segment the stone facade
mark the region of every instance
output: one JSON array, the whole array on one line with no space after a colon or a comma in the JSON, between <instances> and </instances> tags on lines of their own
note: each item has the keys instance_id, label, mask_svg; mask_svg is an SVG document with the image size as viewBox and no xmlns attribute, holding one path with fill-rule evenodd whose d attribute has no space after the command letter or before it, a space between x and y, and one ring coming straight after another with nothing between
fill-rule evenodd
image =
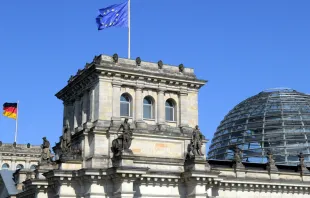
<instances>
[{"instance_id":1,"label":"stone facade","mask_svg":"<svg viewBox=\"0 0 310 198\"><path fill-rule=\"evenodd\" d=\"M17 169L30 169L34 170L35 168L38 164L40 160L41 156L41 150L40 146L34 145L19 144L13 145L15 144L0 143L0 165L1 165L0 169L5 169L14 171Z\"/></svg>"},{"instance_id":2,"label":"stone facade","mask_svg":"<svg viewBox=\"0 0 310 198\"><path fill-rule=\"evenodd\" d=\"M95 56L92 63L86 64L85 68L69 79L68 85L55 95L64 102L63 132L59 142L53 147L56 161L39 165L31 178L23 182L24 191L18 194L17 198L34 197L40 198L59 197L99 198L104 197L114 198L159 197L191 197L195 198L210 197L264 197L268 196L283 197L291 197L292 192L297 197L304 197L309 196L310 176L306 167L301 166L302 170L297 167L278 167L271 169L264 164L253 164L236 161L207 161L205 153L207 141L198 129L198 90L207 82L196 78L193 69L162 64L162 62L155 63L143 62L133 60L121 59L116 55L112 57L103 55ZM147 96L150 102L145 105L144 100Z\"/></svg>"}]
</instances>

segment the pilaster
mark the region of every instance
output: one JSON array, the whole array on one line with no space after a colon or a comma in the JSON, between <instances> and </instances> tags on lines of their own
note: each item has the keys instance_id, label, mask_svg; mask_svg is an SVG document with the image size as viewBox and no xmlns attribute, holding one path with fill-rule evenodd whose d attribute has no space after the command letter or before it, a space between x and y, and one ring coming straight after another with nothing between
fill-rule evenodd
<instances>
[{"instance_id":1,"label":"pilaster","mask_svg":"<svg viewBox=\"0 0 310 198\"><path fill-rule=\"evenodd\" d=\"M82 125L87 122L87 115L89 111L88 107L89 105L88 106L89 102L88 97L89 94L87 92L85 93L84 94L82 98L83 102L82 109L82 123L81 123Z\"/></svg>"},{"instance_id":2,"label":"pilaster","mask_svg":"<svg viewBox=\"0 0 310 198\"><path fill-rule=\"evenodd\" d=\"M67 105L67 111L66 111L69 127L69 131L72 132L74 131L74 118L75 120L74 116L75 118L74 113L74 105L73 103L69 103L65 105Z\"/></svg>"},{"instance_id":3,"label":"pilaster","mask_svg":"<svg viewBox=\"0 0 310 198\"><path fill-rule=\"evenodd\" d=\"M126 174L118 174L111 176L113 177L112 182L113 180L114 187L113 198L133 198L134 196L135 191L133 191L133 184L136 179L132 177L134 175L130 174L129 173L126 177Z\"/></svg>"},{"instance_id":4,"label":"pilaster","mask_svg":"<svg viewBox=\"0 0 310 198\"><path fill-rule=\"evenodd\" d=\"M113 115L112 119L119 119L120 117L120 95L121 83L117 81L117 83L115 80L113 83L112 81L113 93L113 106L112 115Z\"/></svg>"},{"instance_id":5,"label":"pilaster","mask_svg":"<svg viewBox=\"0 0 310 198\"><path fill-rule=\"evenodd\" d=\"M79 116L80 108L80 98L77 98L74 103L74 129L78 127L79 127L79 118L80 114Z\"/></svg>"},{"instance_id":6,"label":"pilaster","mask_svg":"<svg viewBox=\"0 0 310 198\"><path fill-rule=\"evenodd\" d=\"M188 104L189 106L188 101L188 92L184 89L182 89L179 94L180 102L180 125L181 127L188 126Z\"/></svg>"},{"instance_id":7,"label":"pilaster","mask_svg":"<svg viewBox=\"0 0 310 198\"><path fill-rule=\"evenodd\" d=\"M94 121L94 90L92 87L89 91L89 110L88 121L90 122Z\"/></svg>"},{"instance_id":8,"label":"pilaster","mask_svg":"<svg viewBox=\"0 0 310 198\"><path fill-rule=\"evenodd\" d=\"M141 121L143 120L142 111L142 86L137 86L135 92L135 121Z\"/></svg>"},{"instance_id":9,"label":"pilaster","mask_svg":"<svg viewBox=\"0 0 310 198\"><path fill-rule=\"evenodd\" d=\"M158 106L157 113L157 117L158 115L157 120L158 124L164 124L165 122L165 108L164 93L164 89L160 89L162 88L158 89L157 102L157 108Z\"/></svg>"}]
</instances>

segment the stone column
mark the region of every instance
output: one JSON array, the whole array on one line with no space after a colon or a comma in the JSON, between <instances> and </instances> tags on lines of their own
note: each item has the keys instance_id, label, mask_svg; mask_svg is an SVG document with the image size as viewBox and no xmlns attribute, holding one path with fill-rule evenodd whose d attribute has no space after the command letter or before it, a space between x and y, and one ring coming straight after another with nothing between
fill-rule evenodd
<instances>
[{"instance_id":1,"label":"stone column","mask_svg":"<svg viewBox=\"0 0 310 198\"><path fill-rule=\"evenodd\" d=\"M85 93L82 98L83 102L82 111L82 123L81 123L82 125L87 122L87 114L88 108L87 110L88 106L88 95L89 94Z\"/></svg>"},{"instance_id":2,"label":"stone column","mask_svg":"<svg viewBox=\"0 0 310 198\"><path fill-rule=\"evenodd\" d=\"M185 91L181 91L179 95L180 101L179 106L180 104L180 126L183 127L185 126L186 128L188 125L188 116L187 118L188 112L188 93Z\"/></svg>"},{"instance_id":3,"label":"stone column","mask_svg":"<svg viewBox=\"0 0 310 198\"><path fill-rule=\"evenodd\" d=\"M69 127L69 131L71 132L74 131L74 108L73 108L74 106L73 105L75 104L69 103L67 105L67 109L66 107L67 111L66 113L67 115Z\"/></svg>"},{"instance_id":4,"label":"stone column","mask_svg":"<svg viewBox=\"0 0 310 198\"><path fill-rule=\"evenodd\" d=\"M80 98L77 98L74 103L74 130L78 127L79 115Z\"/></svg>"},{"instance_id":5,"label":"stone column","mask_svg":"<svg viewBox=\"0 0 310 198\"><path fill-rule=\"evenodd\" d=\"M68 117L67 113L68 109L67 104L63 103L63 108L64 106L63 111L63 126L67 126L66 125L68 121Z\"/></svg>"},{"instance_id":6,"label":"stone column","mask_svg":"<svg viewBox=\"0 0 310 198\"><path fill-rule=\"evenodd\" d=\"M141 121L143 120L142 109L142 88L141 86L137 86L136 88L135 97L135 120L137 121Z\"/></svg>"},{"instance_id":7,"label":"stone column","mask_svg":"<svg viewBox=\"0 0 310 198\"><path fill-rule=\"evenodd\" d=\"M112 115L113 115L112 119L118 119L116 120L120 119L120 94L121 84L119 83L114 82L112 83L113 91L113 104Z\"/></svg>"},{"instance_id":8,"label":"stone column","mask_svg":"<svg viewBox=\"0 0 310 198\"><path fill-rule=\"evenodd\" d=\"M94 121L94 90L92 87L89 91L89 107L88 107L89 109L88 114L89 112L88 117L87 119L89 123L90 122Z\"/></svg>"},{"instance_id":9,"label":"stone column","mask_svg":"<svg viewBox=\"0 0 310 198\"><path fill-rule=\"evenodd\" d=\"M185 182L186 188L186 197L197 198L202 198L209 197L206 190L206 185L204 181L200 181L196 179L202 179L200 178L191 178Z\"/></svg>"},{"instance_id":10,"label":"stone column","mask_svg":"<svg viewBox=\"0 0 310 198\"><path fill-rule=\"evenodd\" d=\"M164 124L165 122L165 104L164 95L164 91L163 89L159 89L158 91L157 100L157 123L160 124Z\"/></svg>"},{"instance_id":11,"label":"stone column","mask_svg":"<svg viewBox=\"0 0 310 198\"><path fill-rule=\"evenodd\" d=\"M30 161L27 159L25 162L25 167L23 168L27 169L30 169Z\"/></svg>"},{"instance_id":12,"label":"stone column","mask_svg":"<svg viewBox=\"0 0 310 198\"><path fill-rule=\"evenodd\" d=\"M141 86L137 86L136 88L135 99L135 115L136 113L135 119L136 127L139 129L147 129L147 123L143 121L143 103L142 92L142 88Z\"/></svg>"},{"instance_id":13,"label":"stone column","mask_svg":"<svg viewBox=\"0 0 310 198\"><path fill-rule=\"evenodd\" d=\"M121 175L117 175L116 177L112 179L112 180L114 184L114 188L113 197L118 198L133 198L134 196L135 191L133 191L133 183L135 180L134 178L130 178L122 177Z\"/></svg>"}]
</instances>

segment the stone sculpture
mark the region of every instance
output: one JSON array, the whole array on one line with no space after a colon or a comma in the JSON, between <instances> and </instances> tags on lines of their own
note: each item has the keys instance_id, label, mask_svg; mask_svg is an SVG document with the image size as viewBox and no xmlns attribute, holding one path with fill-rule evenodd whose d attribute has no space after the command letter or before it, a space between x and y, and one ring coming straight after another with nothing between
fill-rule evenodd
<instances>
[{"instance_id":1,"label":"stone sculpture","mask_svg":"<svg viewBox=\"0 0 310 198\"><path fill-rule=\"evenodd\" d=\"M267 156L268 164L271 165L275 165L275 162L273 158L273 154L271 150L268 150L267 152Z\"/></svg>"},{"instance_id":2,"label":"stone sculpture","mask_svg":"<svg viewBox=\"0 0 310 198\"><path fill-rule=\"evenodd\" d=\"M50 144L50 143L46 138L46 137L41 138L43 139L43 144L41 146L42 150L41 159L41 163L49 163L51 160Z\"/></svg>"},{"instance_id":3,"label":"stone sculpture","mask_svg":"<svg viewBox=\"0 0 310 198\"><path fill-rule=\"evenodd\" d=\"M233 160L233 167L236 172L237 170L238 169L244 169L244 165L242 163L242 150L237 146L239 145L235 145L232 149L234 153L234 156L232 162Z\"/></svg>"},{"instance_id":4,"label":"stone sculpture","mask_svg":"<svg viewBox=\"0 0 310 198\"><path fill-rule=\"evenodd\" d=\"M237 164L241 164L242 163L242 159L241 152L242 152L240 148L236 145L234 148L234 157L233 161Z\"/></svg>"},{"instance_id":5,"label":"stone sculpture","mask_svg":"<svg viewBox=\"0 0 310 198\"><path fill-rule=\"evenodd\" d=\"M122 134L117 137L117 138L112 141L112 145L111 149L115 157L116 156L120 156L123 150L124 151L129 150L130 146L131 146L132 136L132 129L130 129L130 124L128 123L128 119L126 118L122 124L120 126L118 130L118 133L121 129L122 133Z\"/></svg>"},{"instance_id":6,"label":"stone sculpture","mask_svg":"<svg viewBox=\"0 0 310 198\"><path fill-rule=\"evenodd\" d=\"M62 135L61 142L61 148L62 152L68 152L70 148L70 141L71 137L70 139L71 134L69 132L69 128L67 124L64 128L63 137Z\"/></svg>"},{"instance_id":7,"label":"stone sculpture","mask_svg":"<svg viewBox=\"0 0 310 198\"><path fill-rule=\"evenodd\" d=\"M184 68L185 68L183 64L180 64L179 67L179 72L184 72Z\"/></svg>"},{"instance_id":8,"label":"stone sculpture","mask_svg":"<svg viewBox=\"0 0 310 198\"><path fill-rule=\"evenodd\" d=\"M309 170L307 168L305 163L304 162L304 155L301 151L299 155L297 155L299 159L299 165L297 166L298 168L298 170L301 174L302 175L305 173L309 173Z\"/></svg>"},{"instance_id":9,"label":"stone sculpture","mask_svg":"<svg viewBox=\"0 0 310 198\"><path fill-rule=\"evenodd\" d=\"M116 52L114 55L113 53L112 59L113 57L113 62L116 63L118 62L118 54Z\"/></svg>"},{"instance_id":10,"label":"stone sculpture","mask_svg":"<svg viewBox=\"0 0 310 198\"><path fill-rule=\"evenodd\" d=\"M267 169L270 173L272 171L276 171L278 170L275 164L275 160L273 158L273 154L271 150L269 149L267 152Z\"/></svg>"},{"instance_id":11,"label":"stone sculpture","mask_svg":"<svg viewBox=\"0 0 310 198\"><path fill-rule=\"evenodd\" d=\"M192 151L195 156L199 156L203 155L201 150L202 146L202 133L201 133L198 125L196 125L194 130L193 130L191 142L192 147Z\"/></svg>"}]
</instances>

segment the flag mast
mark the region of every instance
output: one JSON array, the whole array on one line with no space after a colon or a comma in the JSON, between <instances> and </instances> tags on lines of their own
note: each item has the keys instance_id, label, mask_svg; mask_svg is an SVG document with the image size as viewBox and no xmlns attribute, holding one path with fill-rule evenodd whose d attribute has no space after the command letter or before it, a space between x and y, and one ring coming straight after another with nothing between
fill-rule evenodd
<instances>
[{"instance_id":1,"label":"flag mast","mask_svg":"<svg viewBox=\"0 0 310 198\"><path fill-rule=\"evenodd\" d=\"M131 7L130 9L130 0L128 0L128 59L130 59L131 53L130 49L131 41L130 43L131 37L131 28L130 17L131 19L130 14L131 14L130 11Z\"/></svg>"},{"instance_id":2,"label":"flag mast","mask_svg":"<svg viewBox=\"0 0 310 198\"><path fill-rule=\"evenodd\" d=\"M17 108L16 113L16 128L15 133L14 142L17 143L17 138L18 124L18 116L19 112L18 114L19 105L19 101L17 101L17 106L16 110Z\"/></svg>"}]
</instances>

